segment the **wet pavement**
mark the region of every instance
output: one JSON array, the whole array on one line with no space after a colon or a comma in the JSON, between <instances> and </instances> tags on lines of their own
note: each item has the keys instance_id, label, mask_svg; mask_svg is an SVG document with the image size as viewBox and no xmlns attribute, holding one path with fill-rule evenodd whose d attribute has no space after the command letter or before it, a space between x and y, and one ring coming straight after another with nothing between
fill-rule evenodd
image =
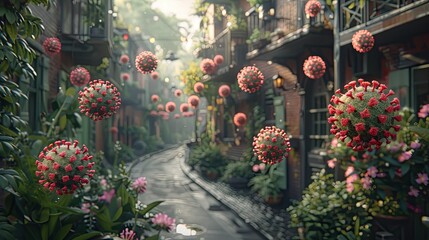
<instances>
[{"instance_id":1,"label":"wet pavement","mask_svg":"<svg viewBox=\"0 0 429 240\"><path fill-rule=\"evenodd\" d=\"M181 146L157 153L143 159L137 160L131 166L131 177L134 179L142 176L146 177L148 182L147 191L139 196L139 200L146 204L153 201L162 200L164 201L157 209L176 219L176 229L174 233L163 233L163 239L183 239L216 240L220 239L229 240L238 240L242 239L251 240L259 240L264 238L250 226L245 223L233 212L225 207L217 200L198 185L193 182L182 170L181 165L183 162L187 150L185 146Z\"/></svg>"}]
</instances>

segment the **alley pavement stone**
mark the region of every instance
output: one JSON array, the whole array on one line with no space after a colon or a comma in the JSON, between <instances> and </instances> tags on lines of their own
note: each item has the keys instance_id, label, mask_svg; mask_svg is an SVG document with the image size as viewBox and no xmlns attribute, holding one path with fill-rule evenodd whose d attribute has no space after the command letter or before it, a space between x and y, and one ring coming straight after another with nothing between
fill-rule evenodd
<instances>
[{"instance_id":1,"label":"alley pavement stone","mask_svg":"<svg viewBox=\"0 0 429 240\"><path fill-rule=\"evenodd\" d=\"M278 208L272 207L266 204L258 197L248 191L242 191L236 190L230 187L225 183L209 181L200 176L196 171L192 170L190 166L185 163L185 159L189 156L189 148L185 147L185 158L181 158L180 166L181 166L183 172L193 181L208 192L215 198L238 215L242 219L267 239L278 240L286 240L291 239L295 235L292 230L288 228L290 218L285 208Z\"/></svg>"}]
</instances>

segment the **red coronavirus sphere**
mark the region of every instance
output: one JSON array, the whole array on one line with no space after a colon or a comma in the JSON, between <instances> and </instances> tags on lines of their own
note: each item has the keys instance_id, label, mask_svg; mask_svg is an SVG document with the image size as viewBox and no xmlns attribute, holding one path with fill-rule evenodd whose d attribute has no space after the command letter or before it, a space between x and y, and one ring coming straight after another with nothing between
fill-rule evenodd
<instances>
[{"instance_id":1,"label":"red coronavirus sphere","mask_svg":"<svg viewBox=\"0 0 429 240\"><path fill-rule=\"evenodd\" d=\"M90 80L90 74L88 70L82 67L78 67L74 69L73 69L70 74L70 82L74 85L80 87L86 85Z\"/></svg>"},{"instance_id":2,"label":"red coronavirus sphere","mask_svg":"<svg viewBox=\"0 0 429 240\"><path fill-rule=\"evenodd\" d=\"M143 74L145 74L153 72L157 68L158 62L158 61L155 55L152 53L148 51L143 51L136 57L135 64L137 70Z\"/></svg>"},{"instance_id":3,"label":"red coronavirus sphere","mask_svg":"<svg viewBox=\"0 0 429 240\"><path fill-rule=\"evenodd\" d=\"M259 90L263 84L264 82L264 77L257 67L253 66L247 66L240 70L240 71L237 76L237 79L239 87L244 91L249 93L253 93Z\"/></svg>"}]
</instances>

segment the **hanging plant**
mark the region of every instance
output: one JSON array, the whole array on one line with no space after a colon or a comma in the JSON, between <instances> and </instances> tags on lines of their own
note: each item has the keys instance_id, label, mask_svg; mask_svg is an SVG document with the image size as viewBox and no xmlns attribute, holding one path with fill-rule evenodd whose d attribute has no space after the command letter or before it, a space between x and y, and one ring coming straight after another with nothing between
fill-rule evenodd
<instances>
[{"instance_id":1,"label":"hanging plant","mask_svg":"<svg viewBox=\"0 0 429 240\"><path fill-rule=\"evenodd\" d=\"M176 97L180 97L182 94L182 90L178 89L176 89L174 93L174 94Z\"/></svg>"},{"instance_id":2,"label":"hanging plant","mask_svg":"<svg viewBox=\"0 0 429 240\"><path fill-rule=\"evenodd\" d=\"M61 141L57 141L44 148L44 149L39 155L36 161L37 171L35 172L36 176L39 180L38 182L46 189L50 191L54 191L59 195L74 193L78 189L89 183L89 179L93 178L95 171L91 169L95 163L91 162L92 157L88 152L88 148L84 145L81 147L78 146L78 140L71 142L63 140Z\"/></svg>"},{"instance_id":3,"label":"hanging plant","mask_svg":"<svg viewBox=\"0 0 429 240\"><path fill-rule=\"evenodd\" d=\"M216 65L221 65L224 61L224 57L221 55L216 55L213 60Z\"/></svg>"},{"instance_id":4,"label":"hanging plant","mask_svg":"<svg viewBox=\"0 0 429 240\"><path fill-rule=\"evenodd\" d=\"M180 112L185 113L183 112L188 112L189 108L189 107L188 103L182 103L180 106Z\"/></svg>"},{"instance_id":5,"label":"hanging plant","mask_svg":"<svg viewBox=\"0 0 429 240\"><path fill-rule=\"evenodd\" d=\"M374 38L370 32L366 30L359 30L353 35L352 40L352 45L353 47L357 52L364 53L368 52L373 48L374 44Z\"/></svg>"},{"instance_id":6,"label":"hanging plant","mask_svg":"<svg viewBox=\"0 0 429 240\"><path fill-rule=\"evenodd\" d=\"M151 100L154 104L155 103L159 101L159 96L155 94L151 96Z\"/></svg>"},{"instance_id":7,"label":"hanging plant","mask_svg":"<svg viewBox=\"0 0 429 240\"><path fill-rule=\"evenodd\" d=\"M383 91L387 89L387 86L376 81L368 82L358 79L360 86L356 86L356 81L352 81L344 86L346 93L344 94L338 89L332 97L331 100L332 105L328 105L329 114L332 116L327 119L331 126L331 131L337 138L346 143L346 145L356 151L372 150L374 148L379 149L384 142L389 143L391 139L396 139L396 134L391 131L391 129L397 132L401 127L394 123L402 120L402 118L398 113L400 106L399 100L396 98L390 99L395 94L391 89L386 95Z\"/></svg>"},{"instance_id":8,"label":"hanging plant","mask_svg":"<svg viewBox=\"0 0 429 240\"><path fill-rule=\"evenodd\" d=\"M309 17L314 17L318 15L321 10L321 5L319 1L315 0L310 0L306 3L305 7L305 11L306 13Z\"/></svg>"},{"instance_id":9,"label":"hanging plant","mask_svg":"<svg viewBox=\"0 0 429 240\"><path fill-rule=\"evenodd\" d=\"M128 81L130 78L130 74L128 73L121 73L121 79L124 81Z\"/></svg>"},{"instance_id":10,"label":"hanging plant","mask_svg":"<svg viewBox=\"0 0 429 240\"><path fill-rule=\"evenodd\" d=\"M253 66L247 66L240 70L240 71L237 76L237 79L239 87L244 91L249 93L253 93L259 90L263 84L264 82L264 77L257 67Z\"/></svg>"},{"instance_id":11,"label":"hanging plant","mask_svg":"<svg viewBox=\"0 0 429 240\"><path fill-rule=\"evenodd\" d=\"M175 110L176 106L176 104L174 102L170 101L169 103L168 101L165 107L166 111L169 112L173 112Z\"/></svg>"},{"instance_id":12,"label":"hanging plant","mask_svg":"<svg viewBox=\"0 0 429 240\"><path fill-rule=\"evenodd\" d=\"M228 97L230 95L231 91L230 87L227 85L221 85L218 90L219 96L224 97Z\"/></svg>"},{"instance_id":13,"label":"hanging plant","mask_svg":"<svg viewBox=\"0 0 429 240\"><path fill-rule=\"evenodd\" d=\"M201 93L204 89L204 84L200 82L198 82L194 84L194 91L197 93Z\"/></svg>"},{"instance_id":14,"label":"hanging plant","mask_svg":"<svg viewBox=\"0 0 429 240\"><path fill-rule=\"evenodd\" d=\"M216 65L212 59L211 59L205 58L207 59L203 59L200 64L200 67L203 73L206 74L211 75L215 73L216 69Z\"/></svg>"},{"instance_id":15,"label":"hanging plant","mask_svg":"<svg viewBox=\"0 0 429 240\"><path fill-rule=\"evenodd\" d=\"M61 43L59 39L55 37L49 37L51 38L46 38L43 43L43 47L45 51L46 54L50 55L54 55L58 54L61 50Z\"/></svg>"},{"instance_id":16,"label":"hanging plant","mask_svg":"<svg viewBox=\"0 0 429 240\"><path fill-rule=\"evenodd\" d=\"M158 80L159 78L159 73L155 71L151 73L151 78L154 80Z\"/></svg>"},{"instance_id":17,"label":"hanging plant","mask_svg":"<svg viewBox=\"0 0 429 240\"><path fill-rule=\"evenodd\" d=\"M120 63L123 64L127 64L129 61L130 60L128 55L124 54L123 53L120 57Z\"/></svg>"},{"instance_id":18,"label":"hanging plant","mask_svg":"<svg viewBox=\"0 0 429 240\"><path fill-rule=\"evenodd\" d=\"M188 104L192 106L194 108L198 107L200 101L199 97L195 95L191 95L188 99Z\"/></svg>"},{"instance_id":19,"label":"hanging plant","mask_svg":"<svg viewBox=\"0 0 429 240\"><path fill-rule=\"evenodd\" d=\"M306 59L303 65L303 70L305 75L310 78L313 79L317 79L321 78L324 74L326 70L326 68L325 63L321 57L317 56L311 56Z\"/></svg>"},{"instance_id":20,"label":"hanging plant","mask_svg":"<svg viewBox=\"0 0 429 240\"><path fill-rule=\"evenodd\" d=\"M74 85L80 87L86 85L90 80L90 74L88 70L86 68L82 67L78 67L74 69L73 69L70 74L70 82Z\"/></svg>"},{"instance_id":21,"label":"hanging plant","mask_svg":"<svg viewBox=\"0 0 429 240\"><path fill-rule=\"evenodd\" d=\"M235 114L233 120L234 124L238 127L240 127L244 126L247 122L247 118L246 114L240 112Z\"/></svg>"},{"instance_id":22,"label":"hanging plant","mask_svg":"<svg viewBox=\"0 0 429 240\"><path fill-rule=\"evenodd\" d=\"M98 80L94 80L89 83L89 87L86 87L79 92L78 102L79 101L81 112L93 120L96 121L111 117L119 108L121 104L120 94L117 89L113 84L108 81Z\"/></svg>"},{"instance_id":23,"label":"hanging plant","mask_svg":"<svg viewBox=\"0 0 429 240\"><path fill-rule=\"evenodd\" d=\"M142 51L136 58L135 63L137 70L143 74L145 74L153 72L157 67L158 61L155 55L152 53L148 51Z\"/></svg>"},{"instance_id":24,"label":"hanging plant","mask_svg":"<svg viewBox=\"0 0 429 240\"><path fill-rule=\"evenodd\" d=\"M272 165L281 162L283 158L288 156L288 152L291 150L289 138L284 130L273 126L266 126L265 128L261 129L257 136L254 137L253 146L253 151L260 161Z\"/></svg>"}]
</instances>

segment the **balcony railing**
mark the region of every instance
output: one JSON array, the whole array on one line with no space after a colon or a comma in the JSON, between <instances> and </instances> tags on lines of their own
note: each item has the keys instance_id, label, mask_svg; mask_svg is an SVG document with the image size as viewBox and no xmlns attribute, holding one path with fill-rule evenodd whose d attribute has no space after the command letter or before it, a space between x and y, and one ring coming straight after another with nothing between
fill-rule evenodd
<instances>
[{"instance_id":1,"label":"balcony railing","mask_svg":"<svg viewBox=\"0 0 429 240\"><path fill-rule=\"evenodd\" d=\"M247 46L245 43L246 35L246 31L239 31L231 30L227 28L215 37L214 43L212 43L214 55L222 55L224 58L224 62L218 66L218 74L221 74L227 71L231 66L240 65L244 64L247 51Z\"/></svg>"},{"instance_id":2,"label":"balcony railing","mask_svg":"<svg viewBox=\"0 0 429 240\"><path fill-rule=\"evenodd\" d=\"M305 7L306 1L277 1L277 6L263 10L252 8L246 14L248 21L248 27L249 37L248 41L250 49L248 50L252 50L263 47L270 41L272 37L282 37L300 30L300 29L314 27L320 27L330 28L325 22L332 22L333 18L333 14L326 5L325 1L320 1L324 7L324 11L316 16L311 18L306 16L305 11Z\"/></svg>"},{"instance_id":3,"label":"balcony railing","mask_svg":"<svg viewBox=\"0 0 429 240\"><path fill-rule=\"evenodd\" d=\"M340 26L341 26L340 30L343 31L369 22L374 21L394 12L399 9L404 9L411 6L417 2L423 2L425 1L409 0L347 0L345 1L340 1L340 22L341 20Z\"/></svg>"},{"instance_id":4,"label":"balcony railing","mask_svg":"<svg viewBox=\"0 0 429 240\"><path fill-rule=\"evenodd\" d=\"M111 52L113 33L113 20L112 15L113 11L113 0L82 0L78 1L61 1L60 10L60 24L61 41L63 46L62 51L74 53L76 64L98 65L102 58L111 56ZM80 55L82 58L78 59Z\"/></svg>"}]
</instances>

